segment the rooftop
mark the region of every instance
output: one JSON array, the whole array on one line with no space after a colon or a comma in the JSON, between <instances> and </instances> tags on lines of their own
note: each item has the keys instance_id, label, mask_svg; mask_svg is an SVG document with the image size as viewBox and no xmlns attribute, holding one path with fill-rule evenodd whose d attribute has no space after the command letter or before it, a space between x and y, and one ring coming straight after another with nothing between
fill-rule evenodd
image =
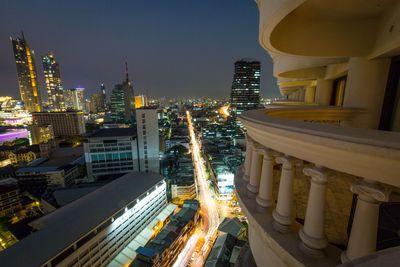
<instances>
[{"instance_id":1,"label":"rooftop","mask_svg":"<svg viewBox=\"0 0 400 267\"><path fill-rule=\"evenodd\" d=\"M0 253L0 261L2 265L11 267L14 266L22 267L29 266L40 266L92 230L137 199L144 193L163 180L163 177L155 173L141 173L133 172L125 175L94 191L39 219L32 223L38 230L6 250ZM23 250L25 257L20 257Z\"/></svg>"},{"instance_id":2,"label":"rooftop","mask_svg":"<svg viewBox=\"0 0 400 267\"><path fill-rule=\"evenodd\" d=\"M136 129L134 128L108 128L106 129L101 129L96 131L88 136L90 138L113 137L122 136L135 136L136 138Z\"/></svg>"}]
</instances>

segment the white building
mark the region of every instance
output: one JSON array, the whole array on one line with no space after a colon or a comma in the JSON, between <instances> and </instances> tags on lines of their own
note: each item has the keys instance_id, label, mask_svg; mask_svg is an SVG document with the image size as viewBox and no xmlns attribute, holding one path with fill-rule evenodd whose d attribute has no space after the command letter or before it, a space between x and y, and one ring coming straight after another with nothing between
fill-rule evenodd
<instances>
[{"instance_id":1,"label":"white building","mask_svg":"<svg viewBox=\"0 0 400 267\"><path fill-rule=\"evenodd\" d=\"M135 129L131 128L111 128L107 129L101 129L88 136L87 140L84 144L85 155L88 177L93 180L95 180L102 176L119 175L130 172L136 171L140 171L138 156L138 142Z\"/></svg>"},{"instance_id":2,"label":"white building","mask_svg":"<svg viewBox=\"0 0 400 267\"><path fill-rule=\"evenodd\" d=\"M130 173L102 187L31 223L37 231L0 253L0 262L5 266L16 266L20 267L37 266L106 266L112 260L133 240L167 207L166 184L163 177L153 173Z\"/></svg>"},{"instance_id":3,"label":"white building","mask_svg":"<svg viewBox=\"0 0 400 267\"><path fill-rule=\"evenodd\" d=\"M158 173L160 168L159 161L159 139L158 122L157 109L155 108L144 107L136 110L137 133L138 143L138 147L140 163L140 171L152 171Z\"/></svg>"},{"instance_id":4,"label":"white building","mask_svg":"<svg viewBox=\"0 0 400 267\"><path fill-rule=\"evenodd\" d=\"M399 129L400 99L395 97L400 94L400 1L294 0L279 1L273 0L257 0L260 16L260 43L272 57L274 65L273 74L277 79L282 94L288 101L277 103L266 109L244 112L240 119L247 130L247 146L245 162L234 178L239 202L249 222L249 242L252 254L258 266L398 266L400 254L399 239L397 234L387 236L388 232L398 233L399 225L389 223L398 211L397 201L400 184L400 136Z\"/></svg>"}]
</instances>

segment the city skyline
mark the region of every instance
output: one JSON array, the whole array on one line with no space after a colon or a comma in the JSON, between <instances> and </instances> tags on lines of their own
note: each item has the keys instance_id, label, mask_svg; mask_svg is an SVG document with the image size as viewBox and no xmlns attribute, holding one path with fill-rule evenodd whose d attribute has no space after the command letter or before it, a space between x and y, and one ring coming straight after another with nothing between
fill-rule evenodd
<instances>
[{"instance_id":1,"label":"city skyline","mask_svg":"<svg viewBox=\"0 0 400 267\"><path fill-rule=\"evenodd\" d=\"M243 57L253 57L261 61L263 67L261 85L261 96L279 96L276 81L272 76L272 64L270 59L258 44L257 19L257 8L254 2L226 4L208 2L197 5L195 9L187 8L187 4L177 0L176 5L160 3L156 6L142 3L124 3L116 7L101 1L93 7L93 11L89 12L90 3L62 3L47 5L43 2L20 11L20 17L10 16L18 6L10 2L2 5L2 23L10 26L0 30L0 51L2 60L0 64L0 89L2 94L19 97L16 74L9 37L19 36L22 29L31 47L35 52L40 90L45 97L45 86L42 66L38 66L41 56L51 52L55 53L62 68L62 77L64 88L86 87L87 97L98 91L101 83L105 84L108 96L124 70L124 62L129 61L133 87L137 94L148 92L150 97L197 97L208 96L228 99L232 80L233 63ZM47 10L47 20L40 19L32 22L33 14L38 14L30 10L40 11ZM156 25L151 18L152 14L159 16L166 23ZM73 20L66 20L68 11L73 11L78 17ZM205 23L200 20L210 9L212 12ZM217 16L221 10L228 8L223 18ZM230 25L228 31L223 31L226 25ZM231 47L226 51L227 43ZM46 22L55 21L51 24Z\"/></svg>"}]
</instances>

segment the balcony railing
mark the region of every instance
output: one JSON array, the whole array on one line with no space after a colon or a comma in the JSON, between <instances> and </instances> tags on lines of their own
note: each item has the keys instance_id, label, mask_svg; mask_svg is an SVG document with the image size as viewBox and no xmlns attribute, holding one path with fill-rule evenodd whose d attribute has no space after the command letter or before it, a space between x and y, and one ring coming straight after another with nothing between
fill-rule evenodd
<instances>
[{"instance_id":1,"label":"balcony railing","mask_svg":"<svg viewBox=\"0 0 400 267\"><path fill-rule=\"evenodd\" d=\"M241 205L249 220L249 236L251 248L257 264L271 262L271 266L335 266L343 262L370 255L375 252L376 246L380 203L389 201L391 190L400 186L400 134L366 129L358 129L333 125L307 122L341 121L351 119L358 110L336 108L298 107L285 108L280 107L272 109L248 111L240 117L247 130L247 146L245 163L236 175L235 183ZM335 231L345 233L351 207L353 194L357 195L351 220L349 237L335 240ZM327 221L334 233L327 233Z\"/></svg>"}]
</instances>

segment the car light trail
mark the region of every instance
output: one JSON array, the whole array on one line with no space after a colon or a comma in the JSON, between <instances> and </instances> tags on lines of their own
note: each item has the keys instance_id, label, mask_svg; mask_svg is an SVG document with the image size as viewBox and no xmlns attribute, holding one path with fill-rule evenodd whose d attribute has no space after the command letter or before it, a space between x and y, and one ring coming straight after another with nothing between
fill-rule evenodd
<instances>
[{"instance_id":1,"label":"car light trail","mask_svg":"<svg viewBox=\"0 0 400 267\"><path fill-rule=\"evenodd\" d=\"M195 134L190 113L186 112L191 145L191 150L196 177L196 181L198 188L199 199L204 220L204 227L202 228L200 233L195 233L189 240L183 250L182 250L173 266L186 266L192 259L191 266L202 266L214 242L220 221L219 211L216 198L213 197L213 194L207 181L207 174L204 160L201 155L200 146ZM195 251L195 245L202 236L205 242L200 251Z\"/></svg>"}]
</instances>

